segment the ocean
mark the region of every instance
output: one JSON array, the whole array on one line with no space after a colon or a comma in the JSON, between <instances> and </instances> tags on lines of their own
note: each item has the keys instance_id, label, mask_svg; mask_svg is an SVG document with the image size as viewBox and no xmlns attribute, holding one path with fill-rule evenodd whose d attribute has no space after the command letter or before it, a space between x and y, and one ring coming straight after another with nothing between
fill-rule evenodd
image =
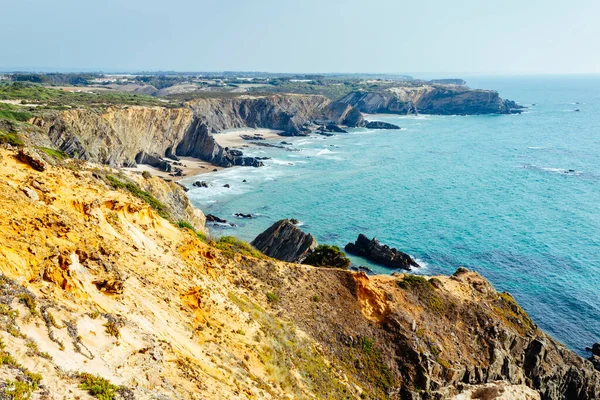
<instances>
[{"instance_id":1,"label":"ocean","mask_svg":"<svg viewBox=\"0 0 600 400\"><path fill-rule=\"evenodd\" d=\"M371 130L360 128L331 137L282 138L299 151L276 149L246 149L245 155L273 157L261 168L239 167L185 179L181 182L192 189L187 193L196 207L237 224L235 228L212 227L213 235L232 235L249 241L280 218L296 218L301 221L303 230L312 233L319 242L342 247L362 233L412 255L424 267L414 273L433 274L452 274L460 265L477 271L490 280L498 290L510 292L541 328L581 355L586 355L585 348L600 339L600 76L556 77L467 77L469 87L499 90L500 95L529 108L521 115L453 116L410 116L378 115L367 118L398 124L402 130ZM394 271L352 256L354 263L388 274ZM198 178L212 184L208 189L191 187ZM257 217L252 219L235 218L234 213L250 213Z\"/></svg>"}]
</instances>

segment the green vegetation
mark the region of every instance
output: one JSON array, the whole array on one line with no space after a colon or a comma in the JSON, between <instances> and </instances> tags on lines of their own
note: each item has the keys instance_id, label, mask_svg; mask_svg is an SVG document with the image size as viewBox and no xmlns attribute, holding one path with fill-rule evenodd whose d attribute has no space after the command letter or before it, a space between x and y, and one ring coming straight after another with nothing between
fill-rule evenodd
<instances>
[{"instance_id":1,"label":"green vegetation","mask_svg":"<svg viewBox=\"0 0 600 400\"><path fill-rule=\"evenodd\" d=\"M191 223L188 222L183 220L179 220L177 224L180 228L188 229L192 231L201 241L206 242L207 238L205 234L201 232L196 230Z\"/></svg>"},{"instance_id":2,"label":"green vegetation","mask_svg":"<svg viewBox=\"0 0 600 400\"><path fill-rule=\"evenodd\" d=\"M109 105L132 105L155 106L171 107L180 105L163 101L150 96L116 92L111 92L107 90L92 92L94 88L88 88L87 91L69 91L45 87L39 84L19 82L5 83L0 84L0 99L9 100L23 100L40 105L35 109L63 109L73 107L103 107Z\"/></svg>"},{"instance_id":3,"label":"green vegetation","mask_svg":"<svg viewBox=\"0 0 600 400\"><path fill-rule=\"evenodd\" d=\"M32 118L33 118L33 114L26 111L22 111L22 108L11 104L4 103L0 103L0 120L7 120L12 121L25 122Z\"/></svg>"},{"instance_id":4,"label":"green vegetation","mask_svg":"<svg viewBox=\"0 0 600 400\"><path fill-rule=\"evenodd\" d=\"M12 146L23 146L23 142L16 133L9 133L1 131L0 132L0 144L8 144Z\"/></svg>"},{"instance_id":5,"label":"green vegetation","mask_svg":"<svg viewBox=\"0 0 600 400\"><path fill-rule=\"evenodd\" d=\"M279 301L279 298L275 293L271 292L267 292L266 295L267 301L270 303L275 303Z\"/></svg>"},{"instance_id":6,"label":"green vegetation","mask_svg":"<svg viewBox=\"0 0 600 400\"><path fill-rule=\"evenodd\" d=\"M57 160L58 161L63 161L69 157L65 152L58 150L50 148L44 147L38 147L39 151L40 150L49 156Z\"/></svg>"},{"instance_id":7,"label":"green vegetation","mask_svg":"<svg viewBox=\"0 0 600 400\"><path fill-rule=\"evenodd\" d=\"M502 319L508 324L516 328L520 333L525 334L536 330L536 326L525 311L521 308L511 294L507 292L498 293L498 298L494 301L493 306L494 313Z\"/></svg>"},{"instance_id":8,"label":"green vegetation","mask_svg":"<svg viewBox=\"0 0 600 400\"><path fill-rule=\"evenodd\" d=\"M361 346L362 350L365 354L369 354L373 351L374 341L371 339L367 337L363 337L361 340Z\"/></svg>"},{"instance_id":9,"label":"green vegetation","mask_svg":"<svg viewBox=\"0 0 600 400\"><path fill-rule=\"evenodd\" d=\"M447 306L441 296L436 292L436 288L428 279L421 276L407 274L397 283L400 288L412 292L420 302L426 306L431 311L441 316L445 314Z\"/></svg>"},{"instance_id":10,"label":"green vegetation","mask_svg":"<svg viewBox=\"0 0 600 400\"><path fill-rule=\"evenodd\" d=\"M89 394L101 400L115 400L119 387L110 383L109 381L99 376L86 373L80 373L77 377L81 382L78 388L88 391Z\"/></svg>"},{"instance_id":11,"label":"green vegetation","mask_svg":"<svg viewBox=\"0 0 600 400\"><path fill-rule=\"evenodd\" d=\"M102 325L106 328L105 329L106 333L116 338L120 338L120 330L118 325L115 321L111 320L110 320L106 323Z\"/></svg>"},{"instance_id":12,"label":"green vegetation","mask_svg":"<svg viewBox=\"0 0 600 400\"><path fill-rule=\"evenodd\" d=\"M19 298L20 302L24 304L29 310L32 315L35 316L38 314L37 309L37 302L33 296L34 295L32 295L28 293L21 293L18 298Z\"/></svg>"},{"instance_id":13,"label":"green vegetation","mask_svg":"<svg viewBox=\"0 0 600 400\"><path fill-rule=\"evenodd\" d=\"M303 336L297 334L293 326L277 318L269 313L246 297L239 297L229 292L229 298L242 310L249 313L253 321L260 325L261 334L257 344L252 347L252 352L265 366L271 378L293 398L304 398L312 396L321 399L347 399L356 398L357 393L353 393L354 382L351 376L346 377L348 381L344 382L339 378L347 374L334 368L313 345L310 341ZM250 370L249 375L259 386L273 397L278 397L259 377L253 375ZM297 371L302 380L300 385L295 374L291 374L290 371Z\"/></svg>"},{"instance_id":14,"label":"green vegetation","mask_svg":"<svg viewBox=\"0 0 600 400\"><path fill-rule=\"evenodd\" d=\"M0 392L0 398L4 398L14 400L24 400L29 399L31 395L38 387L42 379L42 375L31 372L26 368L16 362L16 361L9 353L5 351L5 344L0 340L0 366L5 365L9 366L21 372L23 376L18 378L16 381L7 380L3 392Z\"/></svg>"},{"instance_id":15,"label":"green vegetation","mask_svg":"<svg viewBox=\"0 0 600 400\"><path fill-rule=\"evenodd\" d=\"M227 258L232 259L234 258L236 254L241 254L241 255L264 259L267 258L266 256L254 248L248 243L236 238L232 236L223 236L216 242L215 247L223 252L223 253Z\"/></svg>"},{"instance_id":16,"label":"green vegetation","mask_svg":"<svg viewBox=\"0 0 600 400\"><path fill-rule=\"evenodd\" d=\"M338 246L332 246L323 244L316 247L304 261L305 264L307 264L319 267L327 267L347 269L350 265L351 261L347 258L345 253L340 250Z\"/></svg>"},{"instance_id":17,"label":"green vegetation","mask_svg":"<svg viewBox=\"0 0 600 400\"><path fill-rule=\"evenodd\" d=\"M106 179L110 185L117 189L124 189L128 191L133 195L143 200L155 210L162 217L169 220L172 219L165 205L159 201L153 196L147 192L143 190L136 184L130 181L123 181L116 177L112 175L106 175Z\"/></svg>"}]
</instances>

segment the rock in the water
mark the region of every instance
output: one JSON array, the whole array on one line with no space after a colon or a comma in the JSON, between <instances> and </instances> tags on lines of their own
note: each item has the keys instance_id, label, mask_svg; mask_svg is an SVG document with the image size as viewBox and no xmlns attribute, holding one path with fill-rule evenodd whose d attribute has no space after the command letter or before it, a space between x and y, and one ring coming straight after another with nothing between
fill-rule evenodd
<instances>
[{"instance_id":1,"label":"rock in the water","mask_svg":"<svg viewBox=\"0 0 600 400\"><path fill-rule=\"evenodd\" d=\"M338 125L334 124L327 124L325 127L326 130L330 132L343 133L347 133L347 131L339 127Z\"/></svg>"},{"instance_id":2,"label":"rock in the water","mask_svg":"<svg viewBox=\"0 0 600 400\"><path fill-rule=\"evenodd\" d=\"M593 354L600 357L600 343L594 343L591 349L592 353Z\"/></svg>"},{"instance_id":3,"label":"rock in the water","mask_svg":"<svg viewBox=\"0 0 600 400\"><path fill-rule=\"evenodd\" d=\"M248 219L253 218L253 216L252 214L236 213L234 215L239 218L243 218Z\"/></svg>"},{"instance_id":4,"label":"rock in the water","mask_svg":"<svg viewBox=\"0 0 600 400\"><path fill-rule=\"evenodd\" d=\"M228 222L227 220L223 219L220 218L211 214L207 214L206 217L206 222L209 223L228 224L226 225L236 226L233 224Z\"/></svg>"},{"instance_id":5,"label":"rock in the water","mask_svg":"<svg viewBox=\"0 0 600 400\"><path fill-rule=\"evenodd\" d=\"M27 164L36 170L41 172L45 171L47 167L47 163L43 159L33 152L25 149L20 149L17 155L17 159L22 162Z\"/></svg>"},{"instance_id":6,"label":"rock in the water","mask_svg":"<svg viewBox=\"0 0 600 400\"><path fill-rule=\"evenodd\" d=\"M390 123L379 121L370 121L366 123L365 127L371 129L386 129L395 130L400 129L400 127L396 125Z\"/></svg>"},{"instance_id":7,"label":"rock in the water","mask_svg":"<svg viewBox=\"0 0 600 400\"><path fill-rule=\"evenodd\" d=\"M311 235L305 233L294 225L290 220L285 219L277 222L255 238L251 244L264 254L283 261L292 262L302 262L317 245L316 239Z\"/></svg>"},{"instance_id":8,"label":"rock in the water","mask_svg":"<svg viewBox=\"0 0 600 400\"><path fill-rule=\"evenodd\" d=\"M193 186L197 187L208 188L209 186L207 182L203 181L197 181L193 183Z\"/></svg>"},{"instance_id":9,"label":"rock in the water","mask_svg":"<svg viewBox=\"0 0 600 400\"><path fill-rule=\"evenodd\" d=\"M361 256L372 261L391 268L399 268L409 270L413 267L420 267L420 265L416 263L412 257L396 249L380 243L374 237L371 241L363 234L360 233L355 243L349 243L345 246L345 250L349 253Z\"/></svg>"},{"instance_id":10,"label":"rock in the water","mask_svg":"<svg viewBox=\"0 0 600 400\"><path fill-rule=\"evenodd\" d=\"M230 188L230 184L227 184L223 185L223 187L228 188Z\"/></svg>"},{"instance_id":11,"label":"rock in the water","mask_svg":"<svg viewBox=\"0 0 600 400\"><path fill-rule=\"evenodd\" d=\"M299 224L299 220L298 220L294 218L293 218L289 220L291 221L290 222L295 225L298 225Z\"/></svg>"}]
</instances>

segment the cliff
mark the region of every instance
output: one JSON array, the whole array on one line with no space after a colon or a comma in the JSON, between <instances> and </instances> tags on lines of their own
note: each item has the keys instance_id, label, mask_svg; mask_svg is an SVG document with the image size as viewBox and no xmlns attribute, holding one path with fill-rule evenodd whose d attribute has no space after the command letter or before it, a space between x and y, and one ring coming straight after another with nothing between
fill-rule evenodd
<instances>
[{"instance_id":1,"label":"cliff","mask_svg":"<svg viewBox=\"0 0 600 400\"><path fill-rule=\"evenodd\" d=\"M501 99L497 92L488 90L473 90L464 86L450 85L433 85L425 84L418 86L411 86L393 87L385 90L369 91L358 91L350 93L338 101L355 107L362 112L367 113L418 114L427 114L452 115L457 114L505 114L520 113L523 108L512 101Z\"/></svg>"},{"instance_id":2,"label":"cliff","mask_svg":"<svg viewBox=\"0 0 600 400\"><path fill-rule=\"evenodd\" d=\"M42 133L33 140L37 143L48 143L73 157L114 166L131 166L137 163L145 163L161 168L166 164L161 159L174 155L196 157L220 166L244 165L259 166L261 161L235 154L217 144L212 135L226 129L246 127L257 127L281 130L283 135L304 135L308 123L329 104L329 100L321 96L283 95L267 96L245 96L196 99L179 108L143 106L112 106L100 108L72 109L55 112L47 112L32 121Z\"/></svg>"},{"instance_id":3,"label":"cliff","mask_svg":"<svg viewBox=\"0 0 600 400\"><path fill-rule=\"evenodd\" d=\"M83 163L67 162L68 168L43 164L43 169L26 157L19 161L14 150L0 149L0 360L0 394L9 395L17 389L27 398L90 398L93 393L100 398L148 399L152 398L277 399L281 398L424 399L466 398L504 391L515 398L570 399L595 399L600 397L600 371L540 331L509 294L499 293L479 274L460 268L454 276L420 277L412 275L373 276L337 269L312 267L273 260L231 237L211 242L195 231L177 226L161 216L152 200L106 177L112 171Z\"/></svg>"}]
</instances>

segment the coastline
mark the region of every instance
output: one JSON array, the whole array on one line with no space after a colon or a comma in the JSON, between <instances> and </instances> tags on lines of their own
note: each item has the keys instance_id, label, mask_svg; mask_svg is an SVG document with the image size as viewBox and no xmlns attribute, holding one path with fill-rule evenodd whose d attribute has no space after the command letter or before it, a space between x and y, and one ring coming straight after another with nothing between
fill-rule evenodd
<instances>
[{"instance_id":1,"label":"coastline","mask_svg":"<svg viewBox=\"0 0 600 400\"><path fill-rule=\"evenodd\" d=\"M173 176L173 174L154 167L147 164L139 164L134 167L125 167L121 168L123 171L131 173L142 173L146 171L152 175L167 180L171 180L177 182L183 179L220 171L226 168L211 163L194 157L178 157L181 161L175 161L168 158L163 159L172 165L182 170L182 176ZM279 139L284 137L280 135L283 131L259 128L241 128L239 129L230 129L217 133L211 134L217 143L224 148L235 149L239 149L256 148L261 147L251 142L260 142ZM256 136L256 139L250 140L242 138L242 135ZM238 166L232 166L231 168L235 168Z\"/></svg>"}]
</instances>

